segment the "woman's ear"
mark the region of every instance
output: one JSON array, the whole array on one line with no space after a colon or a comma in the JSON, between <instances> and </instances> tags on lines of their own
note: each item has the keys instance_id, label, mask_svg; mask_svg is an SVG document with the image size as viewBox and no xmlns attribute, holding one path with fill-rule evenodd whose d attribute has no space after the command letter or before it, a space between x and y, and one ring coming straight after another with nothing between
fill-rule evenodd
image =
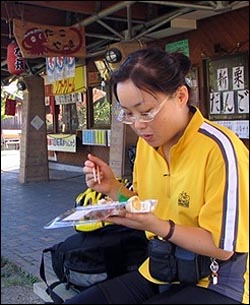
<instances>
[{"instance_id":1,"label":"woman's ear","mask_svg":"<svg viewBox=\"0 0 250 305\"><path fill-rule=\"evenodd\" d=\"M183 85L179 87L176 92L176 97L179 104L185 106L187 103L189 99L189 93L187 87L184 85Z\"/></svg>"}]
</instances>

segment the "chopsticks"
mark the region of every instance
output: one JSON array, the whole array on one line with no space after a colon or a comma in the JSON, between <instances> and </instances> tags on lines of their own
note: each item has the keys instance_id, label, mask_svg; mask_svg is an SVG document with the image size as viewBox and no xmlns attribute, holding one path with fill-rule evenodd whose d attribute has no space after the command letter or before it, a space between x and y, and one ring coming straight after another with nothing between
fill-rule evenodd
<instances>
[{"instance_id":1,"label":"chopsticks","mask_svg":"<svg viewBox=\"0 0 250 305\"><path fill-rule=\"evenodd\" d=\"M94 181L99 183L97 184L100 184L101 183L100 178L100 169L98 165L97 165L95 169L95 167L91 170L93 170Z\"/></svg>"}]
</instances>

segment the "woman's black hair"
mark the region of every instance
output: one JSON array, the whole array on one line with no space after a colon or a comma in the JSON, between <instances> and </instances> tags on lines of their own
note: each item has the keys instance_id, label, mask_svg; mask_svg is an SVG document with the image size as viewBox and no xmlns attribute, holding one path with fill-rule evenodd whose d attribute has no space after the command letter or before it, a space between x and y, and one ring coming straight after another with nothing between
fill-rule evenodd
<instances>
[{"instance_id":1,"label":"woman's black hair","mask_svg":"<svg viewBox=\"0 0 250 305\"><path fill-rule=\"evenodd\" d=\"M190 91L190 89L186 81L186 76L190 70L191 66L191 63L188 57L181 53L176 52L172 53L169 53L159 48L152 47L138 50L130 54L117 70L111 75L111 82L116 99L119 100L117 94L117 84L125 81L129 79L133 82L136 87L152 93L155 92L161 92L171 96L181 85L186 85Z\"/></svg>"}]
</instances>

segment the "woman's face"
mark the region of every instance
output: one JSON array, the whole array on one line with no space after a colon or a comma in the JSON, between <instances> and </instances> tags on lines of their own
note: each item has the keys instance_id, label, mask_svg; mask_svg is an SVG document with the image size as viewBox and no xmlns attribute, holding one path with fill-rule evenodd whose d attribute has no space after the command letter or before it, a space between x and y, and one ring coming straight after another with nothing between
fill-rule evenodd
<instances>
[{"instance_id":1,"label":"woman's face","mask_svg":"<svg viewBox=\"0 0 250 305\"><path fill-rule=\"evenodd\" d=\"M136 134L144 139L147 143L153 147L163 146L168 144L172 145L176 143L183 132L187 124L188 109L187 105L188 97L188 92L185 86L180 87L173 96L168 96L163 93L157 93L153 94L137 88L130 79L124 82L118 83L117 88L117 93L119 100L121 106L127 114L136 116L134 123L130 125ZM163 103L159 111L151 122L142 122L138 119L138 115L150 111L159 109L159 104Z\"/></svg>"}]
</instances>

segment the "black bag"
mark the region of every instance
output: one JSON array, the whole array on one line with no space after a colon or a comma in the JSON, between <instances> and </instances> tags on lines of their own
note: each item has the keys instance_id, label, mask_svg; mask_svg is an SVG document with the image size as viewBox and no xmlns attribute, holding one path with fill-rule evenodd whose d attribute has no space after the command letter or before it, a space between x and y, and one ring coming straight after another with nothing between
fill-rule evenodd
<instances>
[{"instance_id":1,"label":"black bag","mask_svg":"<svg viewBox=\"0 0 250 305\"><path fill-rule=\"evenodd\" d=\"M82 290L96 283L137 269L147 256L147 247L148 241L145 235L144 231L137 230L118 225L109 225L96 230L87 232L79 232L69 237L64 241L43 250L40 268L40 275L47 285L47 293L58 304L64 301L52 290L59 284L64 283L67 289L71 288L78 291ZM45 269L44 254L49 252L51 255L51 262L54 271L59 280L52 284L48 285L45 274Z\"/></svg>"},{"instance_id":2,"label":"black bag","mask_svg":"<svg viewBox=\"0 0 250 305\"><path fill-rule=\"evenodd\" d=\"M211 263L210 257L197 254L187 250L175 245L171 242L155 238L150 240L148 245L149 265L149 269L150 273L154 278L164 282L169 282L178 281L185 284L196 284L202 278L208 276L211 272L209 267Z\"/></svg>"},{"instance_id":3,"label":"black bag","mask_svg":"<svg viewBox=\"0 0 250 305\"><path fill-rule=\"evenodd\" d=\"M210 266L211 262L211 261L210 257L202 255L197 254L177 246L176 248L175 255L177 263L178 279L181 283L190 284L195 284L199 282L199 280L211 274Z\"/></svg>"},{"instance_id":4,"label":"black bag","mask_svg":"<svg viewBox=\"0 0 250 305\"><path fill-rule=\"evenodd\" d=\"M148 248L148 254L150 259L149 262L149 270L152 277L164 282L171 282L176 280L177 272L177 267L175 255L175 245L167 241L159 240L158 238L154 238L149 241Z\"/></svg>"}]
</instances>

